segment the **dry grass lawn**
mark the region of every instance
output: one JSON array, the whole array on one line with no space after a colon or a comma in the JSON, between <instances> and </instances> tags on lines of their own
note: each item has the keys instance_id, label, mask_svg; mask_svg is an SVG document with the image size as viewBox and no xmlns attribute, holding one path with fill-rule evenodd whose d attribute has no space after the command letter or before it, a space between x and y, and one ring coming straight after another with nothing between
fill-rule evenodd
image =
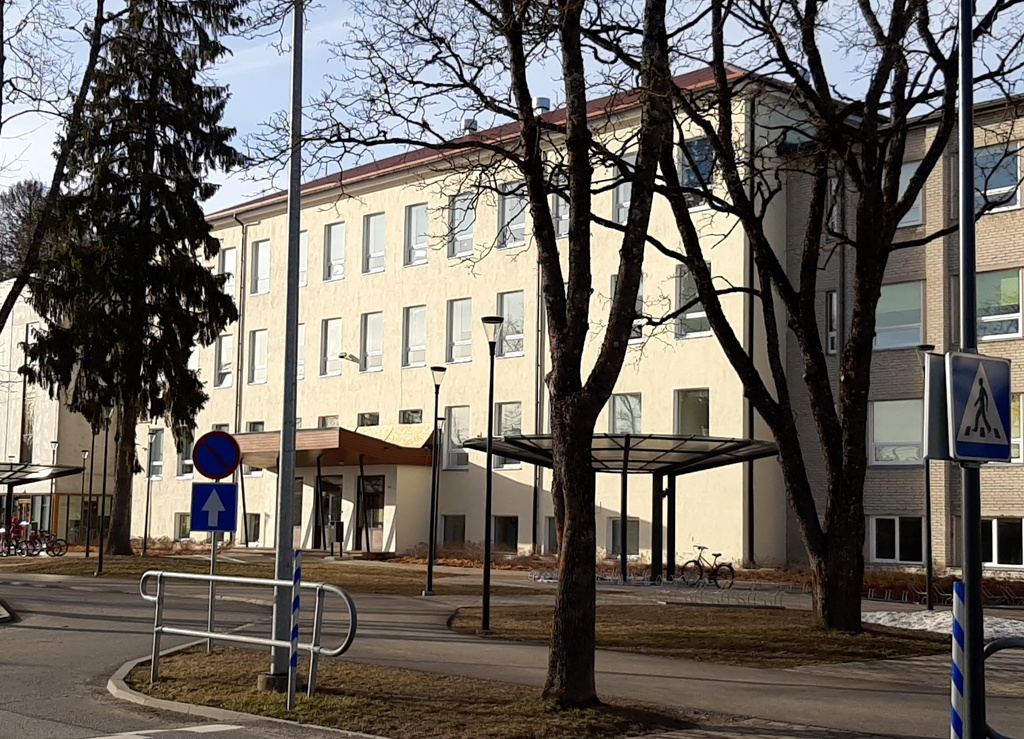
<instances>
[{"instance_id":1,"label":"dry grass lawn","mask_svg":"<svg viewBox=\"0 0 1024 739\"><path fill-rule=\"evenodd\" d=\"M811 613L804 611L734 607L642 605L599 605L597 611L597 643L600 648L751 667L786 668L803 665L903 658L943 653L949 650L948 637L918 632L872 629L858 635L823 631L813 626ZM540 642L548 641L553 608L548 607L499 607L491 609L492 638ZM449 626L459 633L474 634L480 620L480 608L461 608L452 619Z\"/></svg>"},{"instance_id":2,"label":"dry grass lawn","mask_svg":"<svg viewBox=\"0 0 1024 739\"><path fill-rule=\"evenodd\" d=\"M302 565L304 580L324 582L340 586L353 593L419 595L424 587L426 574L422 571L390 566L385 563L333 564L308 561ZM104 560L104 577L136 580L147 570L163 570L193 573L209 573L208 560L179 556L169 557L108 556ZM0 567L0 573L29 573L92 577L96 567L96 559L31 559ZM481 595L482 584L469 578L435 575L434 590L439 595ZM273 578L273 566L269 563L236 563L219 560L218 575ZM492 586L492 594L511 595L536 592L531 587ZM529 584L524 577L524 586Z\"/></svg>"},{"instance_id":3,"label":"dry grass lawn","mask_svg":"<svg viewBox=\"0 0 1024 739\"><path fill-rule=\"evenodd\" d=\"M159 683L150 687L148 664L135 669L126 681L134 689L154 697L211 706L400 739L566 739L634 736L693 726L683 715L662 709L610 704L592 709L563 711L540 699L538 690L510 684L332 660L320 661L317 693L311 700L300 694L295 713L285 711L283 695L260 693L255 688L257 674L267 668L265 653L218 648L211 657L202 652L184 652L162 659Z\"/></svg>"}]
</instances>

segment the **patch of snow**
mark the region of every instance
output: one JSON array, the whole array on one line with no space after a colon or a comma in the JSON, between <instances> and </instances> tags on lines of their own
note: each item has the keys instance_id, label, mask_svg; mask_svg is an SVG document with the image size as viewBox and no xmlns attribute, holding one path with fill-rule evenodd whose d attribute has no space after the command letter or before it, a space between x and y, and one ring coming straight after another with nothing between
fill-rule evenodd
<instances>
[{"instance_id":1,"label":"patch of snow","mask_svg":"<svg viewBox=\"0 0 1024 739\"><path fill-rule=\"evenodd\" d=\"M869 611L862 614L862 622L902 629L927 631L945 634L952 634L952 614L948 611L941 612L937 611ZM985 617L985 639L994 639L1012 637L1024 637L1024 621L1020 621L994 617Z\"/></svg>"}]
</instances>

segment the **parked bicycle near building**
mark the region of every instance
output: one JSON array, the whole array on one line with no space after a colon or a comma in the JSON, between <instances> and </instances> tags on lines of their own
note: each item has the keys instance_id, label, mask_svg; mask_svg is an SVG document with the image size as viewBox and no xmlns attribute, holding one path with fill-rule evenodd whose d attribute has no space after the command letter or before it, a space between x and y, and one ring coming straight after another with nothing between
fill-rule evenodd
<instances>
[{"instance_id":1,"label":"parked bicycle near building","mask_svg":"<svg viewBox=\"0 0 1024 739\"><path fill-rule=\"evenodd\" d=\"M686 586L691 587L695 586L699 583L712 584L719 588L727 589L732 587L735 575L734 569L731 563L717 561L721 553L711 553L714 558L712 562L707 561L703 553L709 548L702 545L696 545L695 549L698 554L697 558L689 560L682 565L680 577Z\"/></svg>"}]
</instances>

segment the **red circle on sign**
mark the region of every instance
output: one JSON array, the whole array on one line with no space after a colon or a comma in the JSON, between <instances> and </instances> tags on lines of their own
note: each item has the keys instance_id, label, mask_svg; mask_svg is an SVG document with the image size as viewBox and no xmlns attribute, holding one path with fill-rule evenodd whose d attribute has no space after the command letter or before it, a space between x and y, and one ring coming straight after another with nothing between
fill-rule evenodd
<instances>
[{"instance_id":1,"label":"red circle on sign","mask_svg":"<svg viewBox=\"0 0 1024 739\"><path fill-rule=\"evenodd\" d=\"M220 431L211 431L199 438L194 445L192 459L194 468L203 475L211 479L218 480L231 475L239 465L241 458L241 453L239 445L233 435Z\"/></svg>"}]
</instances>

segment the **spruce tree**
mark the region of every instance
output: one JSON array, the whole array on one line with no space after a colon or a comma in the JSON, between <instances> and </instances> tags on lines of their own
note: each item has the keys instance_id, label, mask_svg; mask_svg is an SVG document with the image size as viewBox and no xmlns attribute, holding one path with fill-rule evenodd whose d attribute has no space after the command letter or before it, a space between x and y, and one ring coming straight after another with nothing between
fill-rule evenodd
<instances>
[{"instance_id":1,"label":"spruce tree","mask_svg":"<svg viewBox=\"0 0 1024 739\"><path fill-rule=\"evenodd\" d=\"M201 206L217 189L205 179L211 169L231 170L244 161L230 143L235 131L220 124L229 93L208 79L209 70L228 53L220 37L242 26L242 0L128 0L124 13L107 28L108 37L87 106L85 128L72 154L70 185L62 200L63 239L41 264L31 286L31 302L48 324L29 351L24 373L85 415L96 429L104 422L100 408L113 405L116 458L108 552L130 555L130 520L133 474L137 470L136 425L163 417L180 446L194 432L196 415L208 399L198 374L188 368L195 345L209 345L238 314L231 297L222 292L224 279L207 266L219 249Z\"/></svg>"}]
</instances>

